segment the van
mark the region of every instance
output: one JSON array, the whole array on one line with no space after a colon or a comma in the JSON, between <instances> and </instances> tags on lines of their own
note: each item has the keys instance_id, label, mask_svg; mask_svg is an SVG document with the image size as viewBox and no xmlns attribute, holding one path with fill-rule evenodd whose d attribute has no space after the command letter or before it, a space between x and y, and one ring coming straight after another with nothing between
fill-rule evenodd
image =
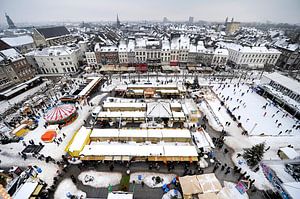
<instances>
[{"instance_id":1,"label":"van","mask_svg":"<svg viewBox=\"0 0 300 199\"><path fill-rule=\"evenodd\" d=\"M93 109L92 113L92 117L96 118L101 110L101 106L97 106Z\"/></svg>"}]
</instances>

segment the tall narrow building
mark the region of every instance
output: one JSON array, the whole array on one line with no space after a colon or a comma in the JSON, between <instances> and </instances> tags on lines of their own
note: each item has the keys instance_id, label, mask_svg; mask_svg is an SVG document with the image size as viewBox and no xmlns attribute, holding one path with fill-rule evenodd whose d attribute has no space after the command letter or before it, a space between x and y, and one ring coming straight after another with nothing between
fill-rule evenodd
<instances>
[{"instance_id":1,"label":"tall narrow building","mask_svg":"<svg viewBox=\"0 0 300 199\"><path fill-rule=\"evenodd\" d=\"M119 20L118 14L117 13L117 18L116 27L119 28L121 27L121 24Z\"/></svg>"},{"instance_id":2,"label":"tall narrow building","mask_svg":"<svg viewBox=\"0 0 300 199\"><path fill-rule=\"evenodd\" d=\"M11 18L6 14L8 13L5 13L5 18L6 16L7 23L9 27L7 28L12 29L16 28L16 27L13 22Z\"/></svg>"},{"instance_id":3,"label":"tall narrow building","mask_svg":"<svg viewBox=\"0 0 300 199\"><path fill-rule=\"evenodd\" d=\"M228 17L226 17L225 24L223 25L227 26L228 21Z\"/></svg>"}]
</instances>

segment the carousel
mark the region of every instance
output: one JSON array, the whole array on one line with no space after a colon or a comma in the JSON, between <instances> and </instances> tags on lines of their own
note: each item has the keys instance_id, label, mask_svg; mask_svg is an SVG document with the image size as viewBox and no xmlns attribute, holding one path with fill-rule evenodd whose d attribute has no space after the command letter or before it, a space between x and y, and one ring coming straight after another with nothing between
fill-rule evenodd
<instances>
[{"instance_id":1,"label":"carousel","mask_svg":"<svg viewBox=\"0 0 300 199\"><path fill-rule=\"evenodd\" d=\"M76 119L78 115L75 106L74 106L70 104L62 104L64 105L59 105L52 108L45 114L45 117L44 117L48 125L56 124L65 125L71 123Z\"/></svg>"}]
</instances>

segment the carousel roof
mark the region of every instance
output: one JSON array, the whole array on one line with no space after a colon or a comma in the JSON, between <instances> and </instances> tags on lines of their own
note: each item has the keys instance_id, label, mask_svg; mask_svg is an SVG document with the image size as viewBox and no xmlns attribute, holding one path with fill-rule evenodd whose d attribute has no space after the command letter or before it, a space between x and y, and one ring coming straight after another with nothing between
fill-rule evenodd
<instances>
[{"instance_id":1,"label":"carousel roof","mask_svg":"<svg viewBox=\"0 0 300 199\"><path fill-rule=\"evenodd\" d=\"M65 105L61 105L54 107L47 112L45 116L45 120L48 121L58 121L63 120L67 118L72 115L72 114L76 112L76 108L73 105L69 104L63 104Z\"/></svg>"}]
</instances>

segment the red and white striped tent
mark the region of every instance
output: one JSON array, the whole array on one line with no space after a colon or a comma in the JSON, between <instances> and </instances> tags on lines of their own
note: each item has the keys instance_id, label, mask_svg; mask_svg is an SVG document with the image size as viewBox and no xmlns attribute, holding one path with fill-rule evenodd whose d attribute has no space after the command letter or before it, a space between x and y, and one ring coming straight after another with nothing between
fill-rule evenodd
<instances>
[{"instance_id":1,"label":"red and white striped tent","mask_svg":"<svg viewBox=\"0 0 300 199\"><path fill-rule=\"evenodd\" d=\"M61 105L54 107L47 112L44 118L49 124L65 124L77 115L76 107L70 104L63 104L65 105Z\"/></svg>"}]
</instances>

